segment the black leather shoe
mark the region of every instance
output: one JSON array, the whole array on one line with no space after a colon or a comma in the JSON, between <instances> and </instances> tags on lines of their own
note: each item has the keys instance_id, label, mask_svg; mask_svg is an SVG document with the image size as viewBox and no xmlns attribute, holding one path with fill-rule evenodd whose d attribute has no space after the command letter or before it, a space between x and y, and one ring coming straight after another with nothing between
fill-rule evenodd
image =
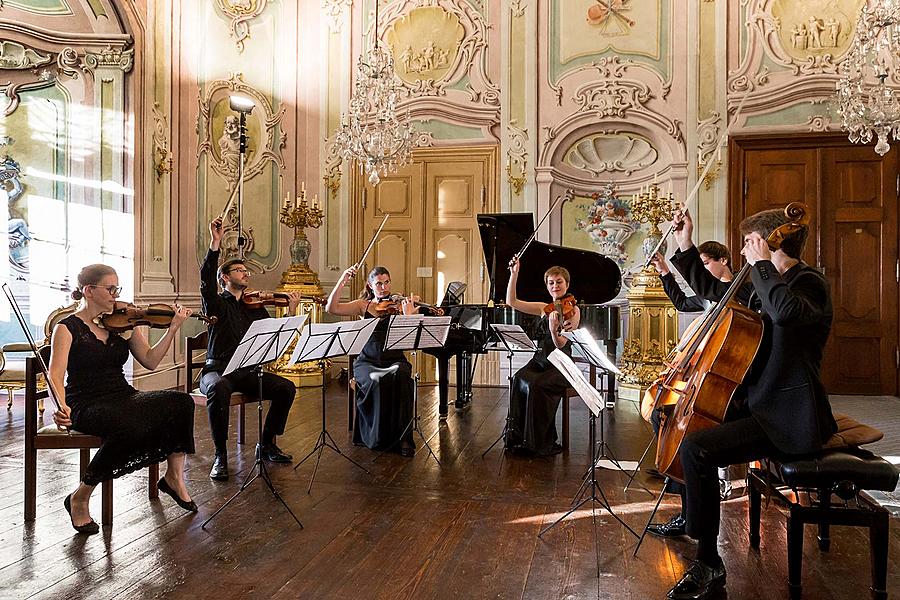
<instances>
[{"instance_id":1,"label":"black leather shoe","mask_svg":"<svg viewBox=\"0 0 900 600\"><path fill-rule=\"evenodd\" d=\"M720 561L718 567L712 567L700 561L694 561L679 581L668 593L667 597L671 600L701 600L709 597L714 593L725 586L726 574L724 564Z\"/></svg>"},{"instance_id":2,"label":"black leather shoe","mask_svg":"<svg viewBox=\"0 0 900 600\"><path fill-rule=\"evenodd\" d=\"M404 457L413 457L415 454L415 447L411 445L402 445L399 451L400 455Z\"/></svg>"},{"instance_id":3,"label":"black leather shoe","mask_svg":"<svg viewBox=\"0 0 900 600\"><path fill-rule=\"evenodd\" d=\"M293 457L289 454L285 453L273 442L268 444L264 444L260 449L259 444L256 450L261 451L263 460L275 463L291 463Z\"/></svg>"},{"instance_id":4,"label":"black leather shoe","mask_svg":"<svg viewBox=\"0 0 900 600\"><path fill-rule=\"evenodd\" d=\"M686 534L686 521L680 512L664 523L655 523L651 524L647 527L647 531L654 535L662 537L678 537Z\"/></svg>"},{"instance_id":5,"label":"black leather shoe","mask_svg":"<svg viewBox=\"0 0 900 600\"><path fill-rule=\"evenodd\" d=\"M93 519L88 523L81 525L75 525L71 517L71 494L64 499L64 506L70 517L70 521L74 529L80 534L91 535L99 533L100 527Z\"/></svg>"},{"instance_id":6,"label":"black leather shoe","mask_svg":"<svg viewBox=\"0 0 900 600\"><path fill-rule=\"evenodd\" d=\"M198 507L193 500L187 501L183 500L167 482L164 478L161 478L158 483L158 489L173 498L178 505L187 511L192 512L198 512Z\"/></svg>"},{"instance_id":7,"label":"black leather shoe","mask_svg":"<svg viewBox=\"0 0 900 600\"><path fill-rule=\"evenodd\" d=\"M227 454L223 453L216 453L214 461L209 476L211 479L219 481L226 481L229 477L227 462Z\"/></svg>"}]
</instances>

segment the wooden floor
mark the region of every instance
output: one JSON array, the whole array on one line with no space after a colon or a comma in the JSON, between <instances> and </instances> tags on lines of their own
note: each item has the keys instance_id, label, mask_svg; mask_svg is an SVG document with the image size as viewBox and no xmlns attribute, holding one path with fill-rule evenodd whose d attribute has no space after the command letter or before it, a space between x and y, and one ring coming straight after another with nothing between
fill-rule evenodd
<instances>
[{"instance_id":1,"label":"wooden floor","mask_svg":"<svg viewBox=\"0 0 900 600\"><path fill-rule=\"evenodd\" d=\"M0 421L0 589L1 598L321 598L408 598L487 599L664 598L695 552L692 541L647 539L637 558L631 556L637 540L605 512L597 512L599 579L596 570L591 511L586 508L539 539L538 530L566 511L584 473L587 456L587 411L573 398L571 452L544 460L501 455L496 449L483 461L480 455L501 431L507 405L504 389L478 389L472 409L452 416L431 441L444 467L421 452L413 459L388 454L372 464L373 453L348 443L344 390L335 384L328 389L328 426L341 448L372 471L369 476L332 452L325 453L310 495L306 491L313 465L271 467L273 481L305 526L298 527L261 481L256 481L203 531L200 524L235 492L252 462L252 443L237 450L232 431L230 467L241 474L225 484L208 480L212 446L204 410L195 413L197 454L188 458L188 485L201 510L197 515L186 514L166 496L155 502L146 500L146 470L115 481L114 525L91 537L75 536L61 502L77 483L77 451L43 451L39 453L38 519L33 523L23 524L23 420L21 399ZM764 511L760 551L748 547L746 497L725 502L720 549L728 570L728 598L787 599L785 517L773 505ZM812 528L807 528L803 568L804 597L819 600L869 597L869 548L866 533L852 528L834 528L831 552L819 553ZM314 445L321 423L318 391L304 389L295 402L287 432L278 444L300 458ZM620 401L607 426L608 440L618 457L637 459L650 436L630 403ZM623 494L624 478L618 472L602 471L601 484L619 516L640 532L655 499L638 488ZM888 589L900 596L900 525L892 523ZM438 429L434 389L422 388L423 431L429 436ZM666 518L676 509L676 497L666 496L661 513ZM99 520L100 494L95 493L91 512ZM661 482L645 478L644 482L656 492Z\"/></svg>"}]
</instances>

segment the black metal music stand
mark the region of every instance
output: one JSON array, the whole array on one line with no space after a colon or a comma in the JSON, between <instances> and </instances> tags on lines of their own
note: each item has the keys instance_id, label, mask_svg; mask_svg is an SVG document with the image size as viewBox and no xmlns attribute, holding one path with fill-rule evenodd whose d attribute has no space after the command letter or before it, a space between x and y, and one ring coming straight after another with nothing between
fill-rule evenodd
<instances>
[{"instance_id":1,"label":"black metal music stand","mask_svg":"<svg viewBox=\"0 0 900 600\"><path fill-rule=\"evenodd\" d=\"M435 460L439 466L443 466L428 442L437 434L439 430L426 439L418 424L420 418L418 412L418 385L419 379L417 350L423 348L438 348L444 346L450 330L451 316L430 317L421 315L392 315L385 341L384 351L395 350L410 351L413 355L416 367L414 377L413 416L396 441L383 450L379 455L374 458L373 462L386 452L400 443L410 427L414 433L418 433L429 453Z\"/></svg>"},{"instance_id":2,"label":"black metal music stand","mask_svg":"<svg viewBox=\"0 0 900 600\"><path fill-rule=\"evenodd\" d=\"M295 364L299 362L318 361L322 373L321 396L322 414L321 429L318 439L308 454L294 466L294 471L313 455L317 454L314 468L308 487L309 495L324 449L328 448L368 474L368 470L340 450L326 427L326 409L325 404L326 390L325 371L326 359L347 354L359 354L377 325L378 319L366 319L349 322L323 323L310 323L300 336L288 364Z\"/></svg>"},{"instance_id":3,"label":"black metal music stand","mask_svg":"<svg viewBox=\"0 0 900 600\"><path fill-rule=\"evenodd\" d=\"M236 349L223 374L227 374L238 369L255 369L258 379L258 441L255 453L255 461L238 491L210 516L201 526L204 530L207 524L221 512L257 478L262 479L276 499L280 501L285 508L302 529L303 525L278 492L273 485L262 457L262 433L263 365L278 359L286 350L306 319L306 314L273 319L262 319L253 322Z\"/></svg>"},{"instance_id":4,"label":"black metal music stand","mask_svg":"<svg viewBox=\"0 0 900 600\"><path fill-rule=\"evenodd\" d=\"M511 407L512 388L514 376L513 371L513 359L515 353L535 353L537 349L532 341L520 326L516 325L490 324L492 335L495 339L495 345L486 347L487 351L506 351L508 363L508 396L509 401L504 427L497 439L481 454L482 459L502 440L506 437L512 420ZM501 466L503 456L501 453Z\"/></svg>"},{"instance_id":5,"label":"black metal music stand","mask_svg":"<svg viewBox=\"0 0 900 600\"><path fill-rule=\"evenodd\" d=\"M580 508L587 502L591 502L591 509L597 572L598 578L600 570L597 527L596 520L596 508L598 504L623 526L637 538L637 533L615 513L596 477L599 459L596 429L596 423L605 409L605 402L596 390L589 384L580 370L565 353L558 349L547 357L553 363L578 393L589 409L589 436L590 460L587 477L587 482L582 484L581 499L563 515L539 532L538 537L542 536ZM594 366L604 370L615 367L607 359Z\"/></svg>"}]
</instances>

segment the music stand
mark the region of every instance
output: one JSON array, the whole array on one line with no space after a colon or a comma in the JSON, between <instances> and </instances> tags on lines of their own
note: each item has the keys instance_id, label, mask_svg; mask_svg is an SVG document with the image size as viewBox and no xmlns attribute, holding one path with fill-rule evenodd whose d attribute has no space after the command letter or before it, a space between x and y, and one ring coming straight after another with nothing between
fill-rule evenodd
<instances>
[{"instance_id":1,"label":"music stand","mask_svg":"<svg viewBox=\"0 0 900 600\"><path fill-rule=\"evenodd\" d=\"M597 571L598 577L600 570L596 516L596 505L598 504L637 538L638 534L614 512L599 483L596 476L597 462L596 421L605 408L605 402L595 388L588 383L580 369L575 365L571 358L560 349L556 349L548 356L548 360L563 374L585 403L589 410L589 440L590 458L587 487L591 490L589 494L583 494L583 498L562 516L539 532L538 537L541 537L586 503L591 501L591 508ZM609 366L616 368L606 359L607 366L596 365L604 370Z\"/></svg>"},{"instance_id":2,"label":"music stand","mask_svg":"<svg viewBox=\"0 0 900 600\"><path fill-rule=\"evenodd\" d=\"M378 323L378 319L364 319L356 321L329 323L310 323L300 336L288 364L295 364L299 362L318 361L322 373L321 395L322 417L320 434L312 450L294 466L294 471L313 455L317 453L315 465L308 487L309 495L323 451L328 448L369 474L368 470L341 451L326 428L325 398L326 394L325 371L326 359L347 354L359 354L362 350Z\"/></svg>"},{"instance_id":3,"label":"music stand","mask_svg":"<svg viewBox=\"0 0 900 600\"><path fill-rule=\"evenodd\" d=\"M411 426L413 432L418 433L428 451L438 464L443 466L428 443L438 432L426 439L418 424L419 419L417 399L419 378L417 350L421 348L438 348L444 346L450 329L451 317L447 316L432 317L419 314L412 315L395 315L390 317L389 327L386 336L384 350L400 350L412 352L416 366L414 377L413 416L397 440L380 453L373 461L378 459L383 453L400 443Z\"/></svg>"},{"instance_id":4,"label":"music stand","mask_svg":"<svg viewBox=\"0 0 900 600\"><path fill-rule=\"evenodd\" d=\"M512 383L514 378L513 369L513 358L515 353L535 353L537 349L532 341L519 325L489 324L496 343L485 347L485 351L506 351L508 363L508 396L510 400L504 427L498 438L482 453L482 460L507 434L512 420L511 407Z\"/></svg>"},{"instance_id":5,"label":"music stand","mask_svg":"<svg viewBox=\"0 0 900 600\"><path fill-rule=\"evenodd\" d=\"M590 331L584 328L569 332L563 332L563 336L567 338L572 345L573 355L578 355L586 360L595 368L615 376L621 376L622 373L599 346ZM645 455L646 451L637 464L632 461L619 461L612 451L605 439L605 411L601 411L599 418L599 451L597 457L597 467L612 470L618 470L629 477L629 481L625 488L626 492L633 479ZM573 503L579 499L584 488L587 484L588 474L586 473L581 487L573 499ZM638 481L638 485L645 491L653 497L653 493ZM608 404L604 403L604 407L609 408ZM628 467L634 468L633 473Z\"/></svg>"},{"instance_id":6,"label":"music stand","mask_svg":"<svg viewBox=\"0 0 900 600\"><path fill-rule=\"evenodd\" d=\"M253 321L229 361L223 375L241 369L255 369L258 379L258 441L255 453L255 461L239 490L218 509L201 526L204 530L206 525L222 511L257 478L261 478L272 492L302 529L302 524L274 487L262 457L262 433L263 365L278 359L287 349L306 319L306 315L264 319Z\"/></svg>"}]
</instances>

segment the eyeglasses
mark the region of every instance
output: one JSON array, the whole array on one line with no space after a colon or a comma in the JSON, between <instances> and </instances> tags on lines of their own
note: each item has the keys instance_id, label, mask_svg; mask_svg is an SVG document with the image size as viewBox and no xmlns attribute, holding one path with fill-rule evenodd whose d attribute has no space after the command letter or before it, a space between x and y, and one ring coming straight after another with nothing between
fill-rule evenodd
<instances>
[{"instance_id":1,"label":"eyeglasses","mask_svg":"<svg viewBox=\"0 0 900 600\"><path fill-rule=\"evenodd\" d=\"M251 272L250 271L244 268L237 268L233 269L229 269L228 273L233 273L248 274Z\"/></svg>"},{"instance_id":2,"label":"eyeglasses","mask_svg":"<svg viewBox=\"0 0 900 600\"><path fill-rule=\"evenodd\" d=\"M106 289L108 293L112 296L116 296L120 295L122 291L122 287L113 285L106 286L102 286L94 284L89 284L90 288L91 287Z\"/></svg>"}]
</instances>

